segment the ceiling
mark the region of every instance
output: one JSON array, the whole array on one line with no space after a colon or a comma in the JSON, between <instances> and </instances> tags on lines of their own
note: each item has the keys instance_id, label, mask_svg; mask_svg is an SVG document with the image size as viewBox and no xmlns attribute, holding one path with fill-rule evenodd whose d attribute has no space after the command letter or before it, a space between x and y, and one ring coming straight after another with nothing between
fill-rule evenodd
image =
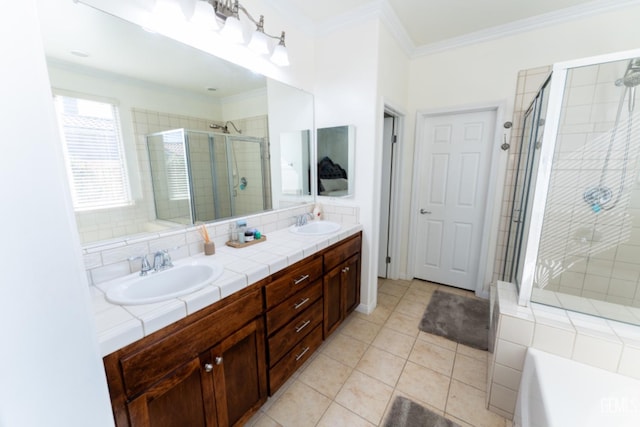
<instances>
[{"instance_id":1,"label":"ceiling","mask_svg":"<svg viewBox=\"0 0 640 427\"><path fill-rule=\"evenodd\" d=\"M404 30L410 43L415 49L454 39L494 30L507 26L522 27L547 20L555 20L561 17L570 17L588 12L640 2L631 0L399 0L267 0L271 5L281 10L287 10L317 30L330 25L341 17L356 16L376 10L391 15L392 21L397 21Z\"/></svg>"}]
</instances>

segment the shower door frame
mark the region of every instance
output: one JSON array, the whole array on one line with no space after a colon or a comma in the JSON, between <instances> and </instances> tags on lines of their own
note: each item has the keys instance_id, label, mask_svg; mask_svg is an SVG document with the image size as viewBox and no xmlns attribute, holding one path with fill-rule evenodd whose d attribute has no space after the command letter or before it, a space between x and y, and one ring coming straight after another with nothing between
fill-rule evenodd
<instances>
[{"instance_id":1,"label":"shower door frame","mask_svg":"<svg viewBox=\"0 0 640 427\"><path fill-rule=\"evenodd\" d=\"M527 242L524 252L524 258L520 281L520 287L518 297L518 304L522 306L529 306L534 282L541 236L552 169L552 165L560 122L560 117L566 84L568 69L616 61L627 60L640 56L640 49L631 50L558 63L554 64L551 73L552 77L548 93L549 101L545 121L545 129L539 155L540 161L535 183L529 227L525 227L524 232L528 235Z\"/></svg>"}]
</instances>

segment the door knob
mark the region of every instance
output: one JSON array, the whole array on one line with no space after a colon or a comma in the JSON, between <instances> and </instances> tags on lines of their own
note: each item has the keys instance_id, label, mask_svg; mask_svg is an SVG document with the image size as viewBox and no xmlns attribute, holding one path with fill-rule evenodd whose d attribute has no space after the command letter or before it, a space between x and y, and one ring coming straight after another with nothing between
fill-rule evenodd
<instances>
[{"instance_id":1,"label":"door knob","mask_svg":"<svg viewBox=\"0 0 640 427\"><path fill-rule=\"evenodd\" d=\"M205 372L209 373L212 372L213 368L213 364L209 363L206 363L204 366Z\"/></svg>"},{"instance_id":2,"label":"door knob","mask_svg":"<svg viewBox=\"0 0 640 427\"><path fill-rule=\"evenodd\" d=\"M217 356L216 358L215 356L215 363L216 365L220 365L223 361L223 358L221 356Z\"/></svg>"},{"instance_id":3,"label":"door knob","mask_svg":"<svg viewBox=\"0 0 640 427\"><path fill-rule=\"evenodd\" d=\"M420 209L420 214L430 214L433 212L429 211L428 211L424 209Z\"/></svg>"}]
</instances>

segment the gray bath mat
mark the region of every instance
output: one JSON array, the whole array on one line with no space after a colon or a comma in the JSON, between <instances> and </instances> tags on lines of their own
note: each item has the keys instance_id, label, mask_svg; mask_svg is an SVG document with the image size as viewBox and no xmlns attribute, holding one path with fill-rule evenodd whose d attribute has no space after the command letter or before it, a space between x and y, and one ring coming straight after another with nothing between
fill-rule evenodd
<instances>
[{"instance_id":1,"label":"gray bath mat","mask_svg":"<svg viewBox=\"0 0 640 427\"><path fill-rule=\"evenodd\" d=\"M404 397L398 396L394 401L391 409L384 424L384 427L459 427L461 426L443 417Z\"/></svg>"},{"instance_id":2,"label":"gray bath mat","mask_svg":"<svg viewBox=\"0 0 640 427\"><path fill-rule=\"evenodd\" d=\"M489 301L476 299L462 296L442 291L435 291L430 301L419 325L420 330L443 337L480 350L487 350L489 315Z\"/></svg>"}]
</instances>

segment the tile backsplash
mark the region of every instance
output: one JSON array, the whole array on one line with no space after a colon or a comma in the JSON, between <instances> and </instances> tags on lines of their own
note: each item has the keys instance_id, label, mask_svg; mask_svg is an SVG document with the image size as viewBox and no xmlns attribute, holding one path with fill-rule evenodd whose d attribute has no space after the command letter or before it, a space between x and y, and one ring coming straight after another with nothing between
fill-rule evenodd
<instances>
[{"instance_id":1,"label":"tile backsplash","mask_svg":"<svg viewBox=\"0 0 640 427\"><path fill-rule=\"evenodd\" d=\"M194 255L203 252L203 244L199 232L192 226L168 231L140 234L124 239L105 241L85 246L83 250L84 261L89 284L94 285L133 273L140 270L141 260L132 258L147 255L151 260L151 255L159 250L168 249L172 258L176 260ZM253 215L246 216L248 226L257 228L265 235L271 232L291 226L295 223L294 216L312 211L314 204L310 203ZM359 220L359 208L353 206L322 204L323 219L348 224L357 224ZM222 246L228 241L229 231L229 225L237 219L212 223L207 225L207 229L216 246Z\"/></svg>"}]
</instances>

